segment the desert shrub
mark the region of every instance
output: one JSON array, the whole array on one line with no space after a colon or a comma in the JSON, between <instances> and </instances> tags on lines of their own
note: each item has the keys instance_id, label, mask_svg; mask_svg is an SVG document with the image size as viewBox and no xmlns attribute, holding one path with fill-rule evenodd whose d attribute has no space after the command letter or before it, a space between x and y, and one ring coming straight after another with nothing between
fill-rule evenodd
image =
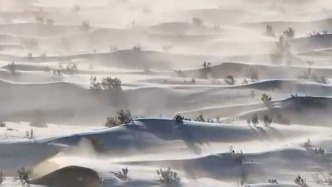
<instances>
[{"instance_id":1,"label":"desert shrub","mask_svg":"<svg viewBox=\"0 0 332 187\"><path fill-rule=\"evenodd\" d=\"M31 59L32 57L32 53L28 53L27 56L28 59Z\"/></svg>"},{"instance_id":2,"label":"desert shrub","mask_svg":"<svg viewBox=\"0 0 332 187\"><path fill-rule=\"evenodd\" d=\"M3 121L0 122L0 127L6 127L6 123Z\"/></svg>"},{"instance_id":3,"label":"desert shrub","mask_svg":"<svg viewBox=\"0 0 332 187\"><path fill-rule=\"evenodd\" d=\"M56 78L62 78L63 76L63 72L60 70L52 70L53 77Z\"/></svg>"},{"instance_id":4,"label":"desert shrub","mask_svg":"<svg viewBox=\"0 0 332 187\"><path fill-rule=\"evenodd\" d=\"M24 185L29 183L29 174L30 172L23 167L21 169L17 171L18 177L17 175L18 179L19 181L20 179L21 184Z\"/></svg>"},{"instance_id":5,"label":"desert shrub","mask_svg":"<svg viewBox=\"0 0 332 187\"><path fill-rule=\"evenodd\" d=\"M142 51L142 47L138 44L134 46L133 46L132 50L135 52L141 52Z\"/></svg>"},{"instance_id":6,"label":"desert shrub","mask_svg":"<svg viewBox=\"0 0 332 187\"><path fill-rule=\"evenodd\" d=\"M303 146L306 148L308 148L312 147L311 140L309 139L305 142L304 142Z\"/></svg>"},{"instance_id":7,"label":"desert shrub","mask_svg":"<svg viewBox=\"0 0 332 187\"><path fill-rule=\"evenodd\" d=\"M97 78L95 76L91 76L90 79L90 89L95 90L101 90L102 88L100 83L98 81L97 83Z\"/></svg>"},{"instance_id":8,"label":"desert shrub","mask_svg":"<svg viewBox=\"0 0 332 187\"><path fill-rule=\"evenodd\" d=\"M168 186L175 185L180 183L181 179L178 175L177 172L173 171L169 168L167 169L160 169L156 171L159 178L159 181L163 184L167 185Z\"/></svg>"},{"instance_id":9,"label":"desert shrub","mask_svg":"<svg viewBox=\"0 0 332 187\"><path fill-rule=\"evenodd\" d=\"M82 23L80 27L82 31L87 32L89 31L91 27L90 24L88 20L84 20L83 22L82 20Z\"/></svg>"},{"instance_id":10,"label":"desert shrub","mask_svg":"<svg viewBox=\"0 0 332 187\"><path fill-rule=\"evenodd\" d=\"M245 156L244 156L242 151L236 152L233 147L234 146L229 146L229 149L226 153L227 156L231 156L229 157L238 163L242 164L245 160L246 159Z\"/></svg>"},{"instance_id":11,"label":"desert shrub","mask_svg":"<svg viewBox=\"0 0 332 187\"><path fill-rule=\"evenodd\" d=\"M270 179L269 178L268 183L274 184L278 184L278 181L275 179Z\"/></svg>"},{"instance_id":12,"label":"desert shrub","mask_svg":"<svg viewBox=\"0 0 332 187\"><path fill-rule=\"evenodd\" d=\"M98 82L96 77L95 76L91 76L90 81L90 89L95 90L100 90L117 91L121 91L122 89L121 84L122 84L120 79L116 78L107 77L102 79L102 82Z\"/></svg>"},{"instance_id":13,"label":"desert shrub","mask_svg":"<svg viewBox=\"0 0 332 187\"><path fill-rule=\"evenodd\" d=\"M233 75L228 75L224 80L225 84L229 85L233 85L237 82L236 81Z\"/></svg>"},{"instance_id":14,"label":"desert shrub","mask_svg":"<svg viewBox=\"0 0 332 187\"><path fill-rule=\"evenodd\" d=\"M121 125L121 124L117 118L113 117L108 117L106 121L105 126L110 128L113 127Z\"/></svg>"},{"instance_id":15,"label":"desert shrub","mask_svg":"<svg viewBox=\"0 0 332 187\"><path fill-rule=\"evenodd\" d=\"M34 139L35 138L35 134L33 129L29 130L31 131L26 131L26 138L30 139Z\"/></svg>"},{"instance_id":16,"label":"desert shrub","mask_svg":"<svg viewBox=\"0 0 332 187\"><path fill-rule=\"evenodd\" d=\"M0 172L0 186L2 184L5 179L5 176L3 172Z\"/></svg>"},{"instance_id":17,"label":"desert shrub","mask_svg":"<svg viewBox=\"0 0 332 187\"><path fill-rule=\"evenodd\" d=\"M42 16L36 16L35 19L37 22L43 24L44 22L44 20Z\"/></svg>"},{"instance_id":18,"label":"desert shrub","mask_svg":"<svg viewBox=\"0 0 332 187\"><path fill-rule=\"evenodd\" d=\"M267 25L266 28L265 34L266 36L275 37L275 34L271 25Z\"/></svg>"},{"instance_id":19,"label":"desert shrub","mask_svg":"<svg viewBox=\"0 0 332 187\"><path fill-rule=\"evenodd\" d=\"M302 187L308 187L307 183L306 185L306 180L304 179L300 176L298 176L295 180L294 182L296 182L294 183Z\"/></svg>"},{"instance_id":20,"label":"desert shrub","mask_svg":"<svg viewBox=\"0 0 332 187\"><path fill-rule=\"evenodd\" d=\"M193 19L192 17L192 22L195 26L199 27L203 27L204 26L204 22L199 18L195 17Z\"/></svg>"},{"instance_id":21,"label":"desert shrub","mask_svg":"<svg viewBox=\"0 0 332 187\"><path fill-rule=\"evenodd\" d=\"M255 127L259 122L258 115L257 114L253 114L251 117L251 121L254 125Z\"/></svg>"},{"instance_id":22,"label":"desert shrub","mask_svg":"<svg viewBox=\"0 0 332 187\"><path fill-rule=\"evenodd\" d=\"M117 78L105 77L107 78L103 78L101 83L100 83L102 88L105 90L110 90L121 91L122 89L121 84L121 80Z\"/></svg>"},{"instance_id":23,"label":"desert shrub","mask_svg":"<svg viewBox=\"0 0 332 187\"><path fill-rule=\"evenodd\" d=\"M178 114L176 114L173 119L173 121L174 121L176 125L182 125L183 123L184 117Z\"/></svg>"},{"instance_id":24,"label":"desert shrub","mask_svg":"<svg viewBox=\"0 0 332 187\"><path fill-rule=\"evenodd\" d=\"M49 25L54 25L54 20L52 19L47 19L46 24Z\"/></svg>"},{"instance_id":25,"label":"desert shrub","mask_svg":"<svg viewBox=\"0 0 332 187\"><path fill-rule=\"evenodd\" d=\"M78 72L78 69L77 64L73 63L72 64L68 64L65 69L62 69L62 71L66 74L74 74Z\"/></svg>"},{"instance_id":26,"label":"desert shrub","mask_svg":"<svg viewBox=\"0 0 332 187\"><path fill-rule=\"evenodd\" d=\"M199 71L201 79L202 78L208 78L208 76L211 71L211 63L209 62L204 61L202 65L203 67L204 68Z\"/></svg>"},{"instance_id":27,"label":"desert shrub","mask_svg":"<svg viewBox=\"0 0 332 187\"><path fill-rule=\"evenodd\" d=\"M263 117L263 121L265 126L268 127L270 127L271 124L273 119L271 118L273 117L269 117L269 116L265 114Z\"/></svg>"},{"instance_id":28,"label":"desert shrub","mask_svg":"<svg viewBox=\"0 0 332 187\"><path fill-rule=\"evenodd\" d=\"M124 110L122 109L117 112L117 116L115 117L108 117L106 121L105 126L110 128L116 126L118 126L122 124L127 124L132 122L133 120L132 116L129 110Z\"/></svg>"},{"instance_id":29,"label":"desert shrub","mask_svg":"<svg viewBox=\"0 0 332 187\"><path fill-rule=\"evenodd\" d=\"M320 172L321 173L316 173L312 175L313 181L317 184L323 185L322 184L328 185L332 185L332 173L328 173Z\"/></svg>"},{"instance_id":30,"label":"desert shrub","mask_svg":"<svg viewBox=\"0 0 332 187\"><path fill-rule=\"evenodd\" d=\"M272 98L272 97L265 93L263 93L261 97L261 101L264 103L266 103L271 102Z\"/></svg>"},{"instance_id":31,"label":"desert shrub","mask_svg":"<svg viewBox=\"0 0 332 187\"><path fill-rule=\"evenodd\" d=\"M289 63L290 63L291 59L289 58L290 56L290 46L288 41L282 36L281 35L279 39L276 43L275 48L273 52L274 53L270 55L271 62L277 64L285 60Z\"/></svg>"},{"instance_id":32,"label":"desert shrub","mask_svg":"<svg viewBox=\"0 0 332 187\"><path fill-rule=\"evenodd\" d=\"M205 120L202 114L200 114L197 118L196 117L194 121L206 122L205 121Z\"/></svg>"},{"instance_id":33,"label":"desert shrub","mask_svg":"<svg viewBox=\"0 0 332 187\"><path fill-rule=\"evenodd\" d=\"M208 62L204 61L203 64L203 69L209 69L211 66L211 62Z\"/></svg>"},{"instance_id":34,"label":"desert shrub","mask_svg":"<svg viewBox=\"0 0 332 187\"><path fill-rule=\"evenodd\" d=\"M14 61L10 63L6 66L8 66L8 69L13 75L16 71L16 65Z\"/></svg>"},{"instance_id":35,"label":"desert shrub","mask_svg":"<svg viewBox=\"0 0 332 187\"><path fill-rule=\"evenodd\" d=\"M118 178L123 181L128 181L129 180L128 175L129 171L128 168L124 168L120 171L113 174Z\"/></svg>"},{"instance_id":36,"label":"desert shrub","mask_svg":"<svg viewBox=\"0 0 332 187\"><path fill-rule=\"evenodd\" d=\"M121 109L121 110L117 112L117 117L120 122L120 123L125 124L132 122L133 119L132 118L131 114L129 110L125 110Z\"/></svg>"},{"instance_id":37,"label":"desert shrub","mask_svg":"<svg viewBox=\"0 0 332 187\"><path fill-rule=\"evenodd\" d=\"M324 156L325 152L325 150L324 149L320 147L321 148L314 148L313 150L315 154L320 156Z\"/></svg>"},{"instance_id":38,"label":"desert shrub","mask_svg":"<svg viewBox=\"0 0 332 187\"><path fill-rule=\"evenodd\" d=\"M293 29L289 27L289 28L282 33L289 39L293 39L295 37L295 33L294 29Z\"/></svg>"}]
</instances>

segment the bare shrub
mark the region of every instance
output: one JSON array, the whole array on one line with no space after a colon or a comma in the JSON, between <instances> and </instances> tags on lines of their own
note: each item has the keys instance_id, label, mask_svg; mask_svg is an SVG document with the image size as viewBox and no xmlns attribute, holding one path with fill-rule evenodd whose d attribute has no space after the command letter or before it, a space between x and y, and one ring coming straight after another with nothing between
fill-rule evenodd
<instances>
[{"instance_id":1,"label":"bare shrub","mask_svg":"<svg viewBox=\"0 0 332 187\"><path fill-rule=\"evenodd\" d=\"M268 183L274 184L278 184L278 181L275 179L270 179L269 178Z\"/></svg>"},{"instance_id":2,"label":"bare shrub","mask_svg":"<svg viewBox=\"0 0 332 187\"><path fill-rule=\"evenodd\" d=\"M16 72L16 65L14 61L10 63L6 66L8 66L8 70L13 74L17 73Z\"/></svg>"},{"instance_id":3,"label":"bare shrub","mask_svg":"<svg viewBox=\"0 0 332 187\"><path fill-rule=\"evenodd\" d=\"M289 27L289 28L282 33L289 39L293 39L295 37L295 33L294 29L293 29Z\"/></svg>"},{"instance_id":4,"label":"bare shrub","mask_svg":"<svg viewBox=\"0 0 332 187\"><path fill-rule=\"evenodd\" d=\"M117 78L112 79L111 77L107 77L107 78L102 79L101 85L104 90L110 90L121 91L122 89L121 84L121 80Z\"/></svg>"},{"instance_id":5,"label":"bare shrub","mask_svg":"<svg viewBox=\"0 0 332 187\"><path fill-rule=\"evenodd\" d=\"M316 184L323 185L323 184L328 185L332 185L332 173L318 172L320 173L316 173L312 175L313 180Z\"/></svg>"},{"instance_id":6,"label":"bare shrub","mask_svg":"<svg viewBox=\"0 0 332 187\"><path fill-rule=\"evenodd\" d=\"M3 183L6 177L3 172L0 172L0 185Z\"/></svg>"},{"instance_id":7,"label":"bare shrub","mask_svg":"<svg viewBox=\"0 0 332 187\"><path fill-rule=\"evenodd\" d=\"M192 18L192 23L197 27L203 27L204 26L204 22L199 18L196 17Z\"/></svg>"},{"instance_id":8,"label":"bare shrub","mask_svg":"<svg viewBox=\"0 0 332 187\"><path fill-rule=\"evenodd\" d=\"M6 122L2 121L0 123L0 127L6 127Z\"/></svg>"},{"instance_id":9,"label":"bare shrub","mask_svg":"<svg viewBox=\"0 0 332 187\"><path fill-rule=\"evenodd\" d=\"M251 117L251 121L254 125L255 127L259 122L258 115L257 114L253 114Z\"/></svg>"},{"instance_id":10,"label":"bare shrub","mask_svg":"<svg viewBox=\"0 0 332 187\"><path fill-rule=\"evenodd\" d=\"M266 28L265 34L266 36L275 37L276 36L271 25L267 25Z\"/></svg>"},{"instance_id":11,"label":"bare shrub","mask_svg":"<svg viewBox=\"0 0 332 187\"><path fill-rule=\"evenodd\" d=\"M263 93L261 97L261 101L264 103L267 103L272 101L272 97L265 93Z\"/></svg>"},{"instance_id":12,"label":"bare shrub","mask_svg":"<svg viewBox=\"0 0 332 187\"><path fill-rule=\"evenodd\" d=\"M312 147L311 140L309 139L305 142L304 142L303 146L306 148L308 148Z\"/></svg>"},{"instance_id":13,"label":"bare shrub","mask_svg":"<svg viewBox=\"0 0 332 187\"><path fill-rule=\"evenodd\" d=\"M121 110L117 112L117 116L115 117L108 117L106 121L105 126L110 128L113 127L118 126L122 124L127 124L132 122L133 121L132 116L129 110L125 110L121 109Z\"/></svg>"},{"instance_id":14,"label":"bare shrub","mask_svg":"<svg viewBox=\"0 0 332 187\"><path fill-rule=\"evenodd\" d=\"M89 31L91 27L89 21L90 20L84 20L81 25L80 27L82 31L87 32Z\"/></svg>"},{"instance_id":15,"label":"bare shrub","mask_svg":"<svg viewBox=\"0 0 332 187\"><path fill-rule=\"evenodd\" d=\"M18 181L19 179L22 185L29 184L29 175L30 171L26 170L23 166L21 169L17 171L18 177L17 175Z\"/></svg>"},{"instance_id":16,"label":"bare shrub","mask_svg":"<svg viewBox=\"0 0 332 187\"><path fill-rule=\"evenodd\" d=\"M121 171L117 172L114 173L114 175L118 178L123 181L128 181L129 180L128 175L129 171L128 168L123 168Z\"/></svg>"},{"instance_id":17,"label":"bare shrub","mask_svg":"<svg viewBox=\"0 0 332 187\"><path fill-rule=\"evenodd\" d=\"M35 134L33 129L29 130L31 131L26 131L26 138L30 139L34 139L35 138Z\"/></svg>"},{"instance_id":18,"label":"bare shrub","mask_svg":"<svg viewBox=\"0 0 332 187\"><path fill-rule=\"evenodd\" d=\"M306 180L304 179L300 176L298 176L295 180L294 182L296 182L294 183L302 187L308 187L307 183L306 185Z\"/></svg>"},{"instance_id":19,"label":"bare shrub","mask_svg":"<svg viewBox=\"0 0 332 187\"><path fill-rule=\"evenodd\" d=\"M90 89L95 90L100 90L117 91L121 91L122 89L122 84L120 79L116 78L107 77L102 79L102 82L98 82L96 77L95 76L91 76L90 81Z\"/></svg>"},{"instance_id":20,"label":"bare shrub","mask_svg":"<svg viewBox=\"0 0 332 187\"><path fill-rule=\"evenodd\" d=\"M263 120L265 127L270 127L271 124L273 119L271 118L273 117L269 117L269 116L265 114L263 117Z\"/></svg>"},{"instance_id":21,"label":"bare shrub","mask_svg":"<svg viewBox=\"0 0 332 187\"><path fill-rule=\"evenodd\" d=\"M194 121L205 122L206 121L203 116L201 113L197 118L196 117Z\"/></svg>"},{"instance_id":22,"label":"bare shrub","mask_svg":"<svg viewBox=\"0 0 332 187\"><path fill-rule=\"evenodd\" d=\"M229 150L226 152L226 156L228 156L232 159L238 163L243 164L243 163L245 160L246 159L245 156L244 156L242 151L236 152L235 151L233 147L234 146L229 146Z\"/></svg>"},{"instance_id":23,"label":"bare shrub","mask_svg":"<svg viewBox=\"0 0 332 187\"><path fill-rule=\"evenodd\" d=\"M178 114L174 116L173 121L174 121L176 125L182 125L183 123L184 117Z\"/></svg>"},{"instance_id":24,"label":"bare shrub","mask_svg":"<svg viewBox=\"0 0 332 187\"><path fill-rule=\"evenodd\" d=\"M169 168L167 169L160 169L156 171L159 178L159 181L163 184L167 185L167 186L179 184L181 180L182 179L178 176L177 172L173 171Z\"/></svg>"}]
</instances>

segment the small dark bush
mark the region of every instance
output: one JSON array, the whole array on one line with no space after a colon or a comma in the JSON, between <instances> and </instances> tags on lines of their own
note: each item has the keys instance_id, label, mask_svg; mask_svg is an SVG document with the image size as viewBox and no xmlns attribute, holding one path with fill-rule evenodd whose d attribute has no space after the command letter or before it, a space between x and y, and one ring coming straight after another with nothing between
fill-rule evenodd
<instances>
[{"instance_id":1,"label":"small dark bush","mask_svg":"<svg viewBox=\"0 0 332 187\"><path fill-rule=\"evenodd\" d=\"M275 179L270 179L269 178L268 183L274 184L278 184L278 181Z\"/></svg>"},{"instance_id":2,"label":"small dark bush","mask_svg":"<svg viewBox=\"0 0 332 187\"><path fill-rule=\"evenodd\" d=\"M166 186L172 185L179 184L181 180L182 179L178 176L177 172L173 171L169 168L167 169L160 169L156 171L159 177L159 181L163 184L168 185Z\"/></svg>"},{"instance_id":3,"label":"small dark bush","mask_svg":"<svg viewBox=\"0 0 332 187\"><path fill-rule=\"evenodd\" d=\"M289 39L293 39L295 37L295 33L294 29L293 29L289 27L289 28L282 33Z\"/></svg>"},{"instance_id":4,"label":"small dark bush","mask_svg":"<svg viewBox=\"0 0 332 187\"><path fill-rule=\"evenodd\" d=\"M173 119L177 125L182 125L183 123L184 117L178 114L176 115L175 116Z\"/></svg>"},{"instance_id":5,"label":"small dark bush","mask_svg":"<svg viewBox=\"0 0 332 187\"><path fill-rule=\"evenodd\" d=\"M114 175L118 178L123 181L128 181L129 180L128 175L129 171L128 168L124 168L119 172L114 173Z\"/></svg>"},{"instance_id":6,"label":"small dark bush","mask_svg":"<svg viewBox=\"0 0 332 187\"><path fill-rule=\"evenodd\" d=\"M0 127L6 127L6 123L3 121L0 122Z\"/></svg>"},{"instance_id":7,"label":"small dark bush","mask_svg":"<svg viewBox=\"0 0 332 187\"><path fill-rule=\"evenodd\" d=\"M14 61L12 63L8 64L8 69L13 75L16 71L16 65Z\"/></svg>"},{"instance_id":8,"label":"small dark bush","mask_svg":"<svg viewBox=\"0 0 332 187\"><path fill-rule=\"evenodd\" d=\"M294 183L302 187L308 187L307 183L306 185L306 180L304 179L300 176L298 176L295 180L294 182L296 182Z\"/></svg>"},{"instance_id":9,"label":"small dark bush","mask_svg":"<svg viewBox=\"0 0 332 187\"><path fill-rule=\"evenodd\" d=\"M0 186L2 184L6 177L3 172L0 172Z\"/></svg>"},{"instance_id":10,"label":"small dark bush","mask_svg":"<svg viewBox=\"0 0 332 187\"><path fill-rule=\"evenodd\" d=\"M265 34L266 36L275 37L275 33L274 32L272 26L268 25L267 24Z\"/></svg>"},{"instance_id":11,"label":"small dark bush","mask_svg":"<svg viewBox=\"0 0 332 187\"><path fill-rule=\"evenodd\" d=\"M272 98L272 97L265 93L263 93L261 97L261 101L265 103L271 102Z\"/></svg>"},{"instance_id":12,"label":"small dark bush","mask_svg":"<svg viewBox=\"0 0 332 187\"><path fill-rule=\"evenodd\" d=\"M258 115L257 114L253 114L251 117L251 121L254 125L255 127L259 122Z\"/></svg>"},{"instance_id":13,"label":"small dark bush","mask_svg":"<svg viewBox=\"0 0 332 187\"><path fill-rule=\"evenodd\" d=\"M23 167L21 169L17 171L18 173L18 178L20 181L22 185L28 184L29 182L29 174L30 172Z\"/></svg>"},{"instance_id":14,"label":"small dark bush","mask_svg":"<svg viewBox=\"0 0 332 187\"><path fill-rule=\"evenodd\" d=\"M196 118L195 119L194 121L205 122L206 121L203 116L202 114L200 115Z\"/></svg>"},{"instance_id":15,"label":"small dark bush","mask_svg":"<svg viewBox=\"0 0 332 187\"><path fill-rule=\"evenodd\" d=\"M117 116L115 117L108 117L106 121L105 126L110 128L113 127L118 126L122 124L127 124L132 122L133 120L131 114L129 110L125 110L121 109L121 110L117 112Z\"/></svg>"},{"instance_id":16,"label":"small dark bush","mask_svg":"<svg viewBox=\"0 0 332 187\"><path fill-rule=\"evenodd\" d=\"M264 125L267 127L270 127L271 124L273 119L271 118L273 117L269 117L269 116L265 114L263 118Z\"/></svg>"}]
</instances>

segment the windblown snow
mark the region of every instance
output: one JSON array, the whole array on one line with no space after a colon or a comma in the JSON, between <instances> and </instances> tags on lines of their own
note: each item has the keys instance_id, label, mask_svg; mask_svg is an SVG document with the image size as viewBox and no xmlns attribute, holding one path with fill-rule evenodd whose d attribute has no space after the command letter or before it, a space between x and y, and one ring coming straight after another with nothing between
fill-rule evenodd
<instances>
[{"instance_id":1,"label":"windblown snow","mask_svg":"<svg viewBox=\"0 0 332 187\"><path fill-rule=\"evenodd\" d=\"M172 186L185 187L315 187L332 185L332 28L332 9L330 0L141 0L68 0L64 1L44 0L0 0L0 186L63 187L138 187Z\"/></svg>"}]
</instances>

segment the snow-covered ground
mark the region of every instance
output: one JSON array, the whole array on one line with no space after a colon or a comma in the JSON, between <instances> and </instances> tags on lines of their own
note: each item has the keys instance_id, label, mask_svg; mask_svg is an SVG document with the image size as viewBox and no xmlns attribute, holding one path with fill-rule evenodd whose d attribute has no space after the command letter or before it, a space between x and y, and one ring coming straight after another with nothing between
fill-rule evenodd
<instances>
[{"instance_id":1,"label":"snow-covered ground","mask_svg":"<svg viewBox=\"0 0 332 187\"><path fill-rule=\"evenodd\" d=\"M201 187L296 187L295 179L300 175L306 185L312 187L328 185L328 179L332 180L332 83L332 32L330 0L183 0L179 1L173 0L68 0L64 1L42 0L0 0L0 186L23 186L18 177L18 170L25 168L28 172L29 186L58 187L144 187L165 186L156 170L170 168L180 179L168 186ZM104 125L108 117L115 117L120 109L131 111L133 121L109 128ZM107 77L121 79L121 90L111 89L93 89L93 83L105 82ZM185 118L182 122L172 119L177 113ZM318 185L316 175L325 180ZM127 177L122 176L124 168L128 169ZM255 115L259 121L254 124ZM201 115L201 120L194 120Z\"/></svg>"}]
</instances>

